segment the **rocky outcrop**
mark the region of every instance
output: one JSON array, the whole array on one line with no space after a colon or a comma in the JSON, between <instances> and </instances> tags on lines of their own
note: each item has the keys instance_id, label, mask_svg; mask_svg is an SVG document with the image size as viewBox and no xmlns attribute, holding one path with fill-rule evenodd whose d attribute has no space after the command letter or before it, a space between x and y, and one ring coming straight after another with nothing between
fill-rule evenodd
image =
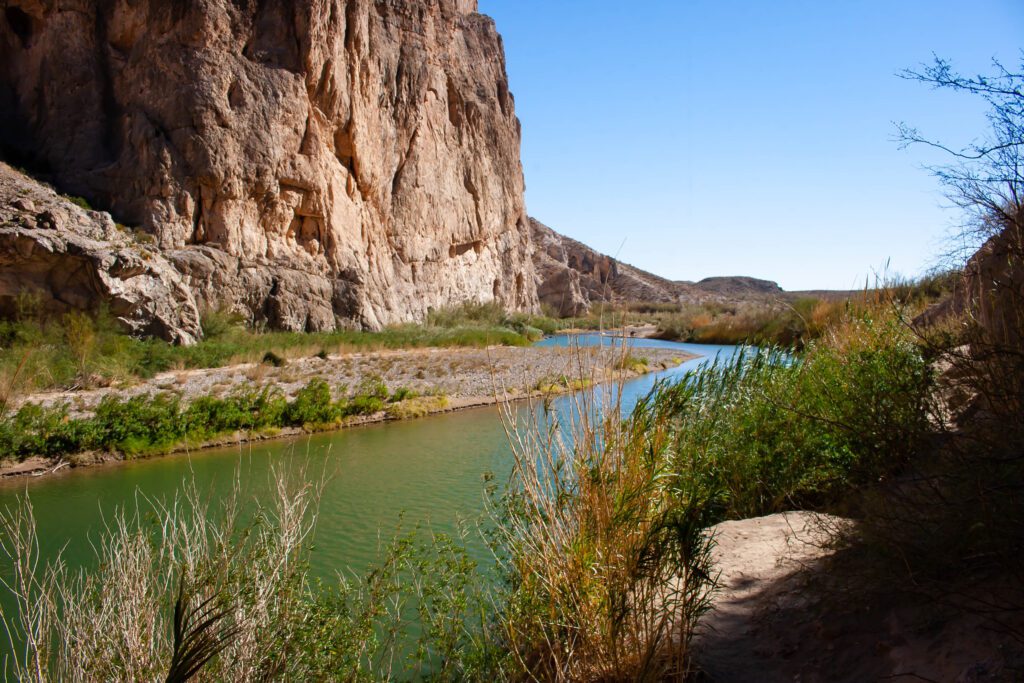
<instances>
[{"instance_id":1,"label":"rocky outcrop","mask_svg":"<svg viewBox=\"0 0 1024 683\"><path fill-rule=\"evenodd\" d=\"M20 297L30 296L51 313L61 314L71 310L96 310L103 304L132 334L154 336L176 343L190 344L201 336L198 310L192 294L175 268L158 253L147 235L137 236L113 221L109 214L81 208L52 190L0 163L0 312L9 315L16 312Z\"/></svg>"},{"instance_id":2,"label":"rocky outcrop","mask_svg":"<svg viewBox=\"0 0 1024 683\"><path fill-rule=\"evenodd\" d=\"M491 19L476 13L475 0L203 0L112 0L100 3L57 0L7 0L0 20L0 142L7 153L44 172L63 191L80 196L150 234L183 274L201 306L227 305L248 312L254 321L292 330L324 330L340 325L372 328L422 318L429 310L470 300L495 301L510 309L534 309L537 301L519 158L519 127L506 77L502 42Z\"/></svg>"},{"instance_id":3,"label":"rocky outcrop","mask_svg":"<svg viewBox=\"0 0 1024 683\"><path fill-rule=\"evenodd\" d=\"M632 302L655 303L695 303L767 297L784 292L776 283L749 277L713 277L697 282L673 281L639 269L598 252L582 243L562 235L531 217L530 222L534 246L534 263L539 282L538 293L541 302L562 316L581 315L588 311L592 303L605 302L615 303Z\"/></svg>"}]
</instances>

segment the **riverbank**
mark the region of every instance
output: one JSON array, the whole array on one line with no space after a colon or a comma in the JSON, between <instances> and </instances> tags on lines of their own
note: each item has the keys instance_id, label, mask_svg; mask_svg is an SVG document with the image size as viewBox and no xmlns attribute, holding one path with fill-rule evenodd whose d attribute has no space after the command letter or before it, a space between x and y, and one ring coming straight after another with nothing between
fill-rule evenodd
<instances>
[{"instance_id":1,"label":"riverbank","mask_svg":"<svg viewBox=\"0 0 1024 683\"><path fill-rule=\"evenodd\" d=\"M272 387L291 400L312 380L321 379L331 388L334 398L342 398L369 378L384 385L391 396L397 393L409 395L369 414L350 415L337 423L240 431L176 443L151 455L162 455L272 439L292 438L308 433L418 417L531 398L541 399L588 385L632 377L672 367L694 357L678 350L636 349L625 355L622 348L507 347L495 346L483 348L437 348L348 353L292 359L278 366L268 363L246 363L226 367L166 372L128 386L88 390L39 392L22 397L17 406L33 404L52 409L66 404L68 419L90 418L106 397L123 399L164 394L186 405L204 397L223 398L242 388L253 392ZM32 456L19 461L8 459L0 462L0 478L47 475L129 459L122 451L88 451L54 458Z\"/></svg>"}]
</instances>

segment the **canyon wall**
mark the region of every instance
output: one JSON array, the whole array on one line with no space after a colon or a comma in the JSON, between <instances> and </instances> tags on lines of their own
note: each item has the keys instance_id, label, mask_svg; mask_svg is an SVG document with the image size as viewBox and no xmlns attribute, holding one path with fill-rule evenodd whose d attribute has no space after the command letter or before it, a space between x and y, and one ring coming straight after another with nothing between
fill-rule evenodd
<instances>
[{"instance_id":1,"label":"canyon wall","mask_svg":"<svg viewBox=\"0 0 1024 683\"><path fill-rule=\"evenodd\" d=\"M0 142L5 156L40 173L65 193L81 195L125 224L153 235L161 253L182 273L200 307L229 306L247 312L256 323L292 330L321 330L344 326L371 328L422 318L428 310L471 300L500 302L507 309L536 310L537 295L519 154L519 125L508 87L502 43L491 19L477 13L473 0L8 0L0 17Z\"/></svg>"},{"instance_id":2,"label":"canyon wall","mask_svg":"<svg viewBox=\"0 0 1024 683\"><path fill-rule=\"evenodd\" d=\"M530 222L534 247L534 262L538 277L538 291L541 302L552 312L564 316L578 316L587 313L594 303L619 303L692 304L774 298L784 293L776 282L743 276L710 277L697 282L670 280L640 269L597 251L582 243L560 234L532 217Z\"/></svg>"}]
</instances>

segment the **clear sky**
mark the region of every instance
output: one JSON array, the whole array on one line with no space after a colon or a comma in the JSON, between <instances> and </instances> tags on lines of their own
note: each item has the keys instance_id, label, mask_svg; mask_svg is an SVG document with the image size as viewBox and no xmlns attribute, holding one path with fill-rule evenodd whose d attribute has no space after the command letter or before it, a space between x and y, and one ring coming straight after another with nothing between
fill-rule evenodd
<instances>
[{"instance_id":1,"label":"clear sky","mask_svg":"<svg viewBox=\"0 0 1024 683\"><path fill-rule=\"evenodd\" d=\"M987 72L992 57L1018 66L1024 46L1024 0L652 0L480 0L480 11L494 17L505 44L509 76L523 130L523 157L529 213L557 230L634 265L677 280L739 274L773 279L787 289L855 288L889 261L890 271L913 276L935 264L958 217L922 165L938 159L923 148L900 151L893 141L895 121L904 121L944 141L965 144L985 132L984 110L977 101L896 78L896 71L930 61L934 52L968 73Z\"/></svg>"}]
</instances>

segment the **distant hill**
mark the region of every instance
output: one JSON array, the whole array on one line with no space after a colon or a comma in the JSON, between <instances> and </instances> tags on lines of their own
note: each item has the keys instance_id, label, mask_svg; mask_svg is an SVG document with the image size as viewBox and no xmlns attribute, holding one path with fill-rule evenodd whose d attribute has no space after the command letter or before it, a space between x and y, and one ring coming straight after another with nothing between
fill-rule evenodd
<instances>
[{"instance_id":1,"label":"distant hill","mask_svg":"<svg viewBox=\"0 0 1024 683\"><path fill-rule=\"evenodd\" d=\"M717 276L703 279L693 285L701 291L720 294L726 296L748 296L752 294L759 294L768 295L781 294L785 291L775 282L746 276Z\"/></svg>"},{"instance_id":2,"label":"distant hill","mask_svg":"<svg viewBox=\"0 0 1024 683\"><path fill-rule=\"evenodd\" d=\"M742 276L712 277L696 282L670 280L637 268L601 253L578 241L562 235L532 217L530 222L535 251L533 261L539 278L538 293L540 301L566 316L584 314L594 302L692 303L761 298L784 294L782 288L775 282Z\"/></svg>"}]
</instances>

